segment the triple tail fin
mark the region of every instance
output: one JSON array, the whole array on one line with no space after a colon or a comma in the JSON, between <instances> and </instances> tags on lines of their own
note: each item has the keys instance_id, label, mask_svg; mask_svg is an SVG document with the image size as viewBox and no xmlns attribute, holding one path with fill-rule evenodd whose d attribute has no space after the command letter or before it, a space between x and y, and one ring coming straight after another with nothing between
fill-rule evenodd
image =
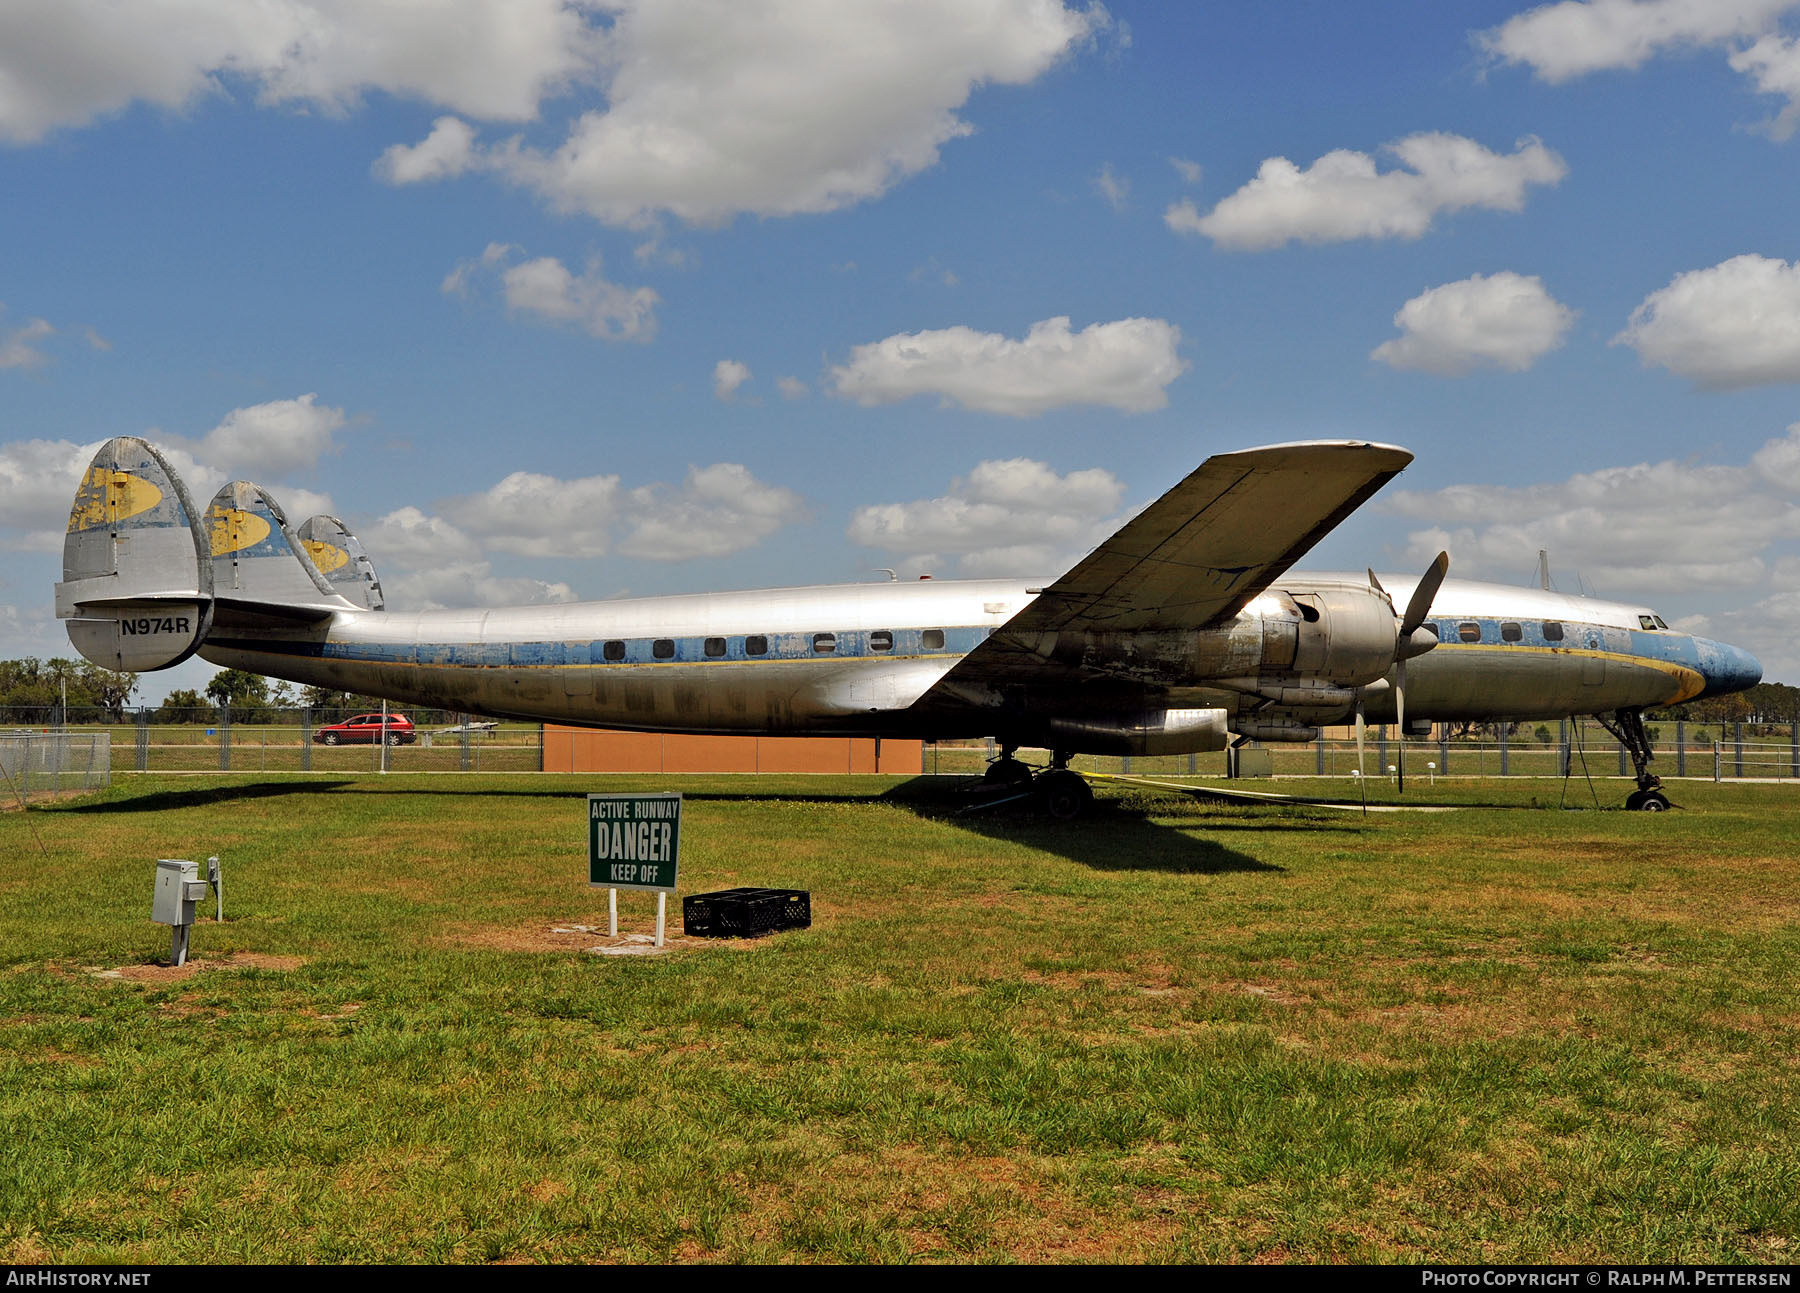
<instances>
[{"instance_id":1,"label":"triple tail fin","mask_svg":"<svg viewBox=\"0 0 1800 1293\"><path fill-rule=\"evenodd\" d=\"M367 575L362 587L327 580L268 492L242 480L223 487L203 515L167 459L141 438L120 436L102 445L78 488L65 540L63 581L56 585L56 613L66 621L71 642L86 659L107 668L140 673L179 664L200 648L216 622L242 622L246 615L266 622L317 623L338 612L379 608L381 594L371 566L340 521L335 530L353 546L344 549L348 563Z\"/></svg>"},{"instance_id":2,"label":"triple tail fin","mask_svg":"<svg viewBox=\"0 0 1800 1293\"><path fill-rule=\"evenodd\" d=\"M296 531L302 547L333 591L368 610L377 611L384 609L384 595L373 565L356 536L336 516L321 514L309 519Z\"/></svg>"},{"instance_id":3,"label":"triple tail fin","mask_svg":"<svg viewBox=\"0 0 1800 1293\"><path fill-rule=\"evenodd\" d=\"M62 581L55 586L56 615L68 621L70 641L85 658L103 667L134 672L164 668L185 660L203 643L213 612L213 564L192 499L167 460L147 442L135 437L119 437L102 444L78 488L66 531Z\"/></svg>"}]
</instances>

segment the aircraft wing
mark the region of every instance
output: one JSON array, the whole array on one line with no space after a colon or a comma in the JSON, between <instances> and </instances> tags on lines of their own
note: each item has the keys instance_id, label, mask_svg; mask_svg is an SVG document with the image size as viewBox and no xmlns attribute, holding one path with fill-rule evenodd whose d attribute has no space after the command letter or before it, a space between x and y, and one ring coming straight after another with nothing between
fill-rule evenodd
<instances>
[{"instance_id":1,"label":"aircraft wing","mask_svg":"<svg viewBox=\"0 0 1800 1293\"><path fill-rule=\"evenodd\" d=\"M1213 628L1225 624L1323 537L1409 463L1413 454L1394 446L1366 442L1322 441L1267 446L1211 457L1052 584L951 670L944 683L1050 681L1060 671L1032 648L1053 633Z\"/></svg>"}]
</instances>

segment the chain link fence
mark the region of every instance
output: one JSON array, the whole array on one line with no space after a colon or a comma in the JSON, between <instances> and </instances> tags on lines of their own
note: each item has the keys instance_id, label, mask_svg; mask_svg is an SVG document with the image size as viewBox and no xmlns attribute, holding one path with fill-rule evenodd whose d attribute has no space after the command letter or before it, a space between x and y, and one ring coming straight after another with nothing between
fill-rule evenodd
<instances>
[{"instance_id":1,"label":"chain link fence","mask_svg":"<svg viewBox=\"0 0 1800 1293\"><path fill-rule=\"evenodd\" d=\"M111 734L104 731L20 731L0 732L0 780L7 798L106 788L111 783Z\"/></svg>"}]
</instances>

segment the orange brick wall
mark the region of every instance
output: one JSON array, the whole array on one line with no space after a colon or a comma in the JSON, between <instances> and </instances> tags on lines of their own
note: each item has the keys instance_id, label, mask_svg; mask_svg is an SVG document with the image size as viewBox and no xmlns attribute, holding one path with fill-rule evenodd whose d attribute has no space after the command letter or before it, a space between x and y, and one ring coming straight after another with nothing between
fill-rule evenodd
<instances>
[{"instance_id":1,"label":"orange brick wall","mask_svg":"<svg viewBox=\"0 0 1800 1293\"><path fill-rule=\"evenodd\" d=\"M740 772L787 773L847 773L920 774L923 769L923 742L823 737L731 737L650 734L545 725L543 770L550 772L709 773Z\"/></svg>"}]
</instances>

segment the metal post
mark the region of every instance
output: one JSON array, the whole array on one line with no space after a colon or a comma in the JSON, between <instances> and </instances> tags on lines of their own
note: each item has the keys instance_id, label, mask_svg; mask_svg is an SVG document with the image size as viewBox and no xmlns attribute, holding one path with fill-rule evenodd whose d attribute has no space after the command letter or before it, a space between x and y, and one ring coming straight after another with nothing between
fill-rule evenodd
<instances>
[{"instance_id":1,"label":"metal post","mask_svg":"<svg viewBox=\"0 0 1800 1293\"><path fill-rule=\"evenodd\" d=\"M1676 776L1686 776L1686 733L1685 720L1678 720L1676 726Z\"/></svg>"},{"instance_id":2,"label":"metal post","mask_svg":"<svg viewBox=\"0 0 1800 1293\"><path fill-rule=\"evenodd\" d=\"M460 723L460 771L467 772L471 770L471 743L470 716L462 713L459 717Z\"/></svg>"},{"instance_id":3,"label":"metal post","mask_svg":"<svg viewBox=\"0 0 1800 1293\"><path fill-rule=\"evenodd\" d=\"M387 758L389 731L388 702L384 698L382 705L380 741L380 754L378 762L378 773L385 774L388 770L388 762Z\"/></svg>"},{"instance_id":4,"label":"metal post","mask_svg":"<svg viewBox=\"0 0 1800 1293\"><path fill-rule=\"evenodd\" d=\"M149 732L148 721L149 713L146 707L140 705L137 715L137 751L136 766L138 771L143 772L148 771L148 740Z\"/></svg>"},{"instance_id":5,"label":"metal post","mask_svg":"<svg viewBox=\"0 0 1800 1293\"><path fill-rule=\"evenodd\" d=\"M1744 748L1743 731L1744 725L1740 720L1734 726L1735 762L1735 775L1741 779L1744 775Z\"/></svg>"},{"instance_id":6,"label":"metal post","mask_svg":"<svg viewBox=\"0 0 1800 1293\"><path fill-rule=\"evenodd\" d=\"M302 709L302 750L301 759L303 771L310 771L312 767L312 710L309 706Z\"/></svg>"},{"instance_id":7,"label":"metal post","mask_svg":"<svg viewBox=\"0 0 1800 1293\"><path fill-rule=\"evenodd\" d=\"M1713 743L1713 763L1714 767L1713 778L1716 783L1722 780L1722 751L1721 742L1715 739Z\"/></svg>"},{"instance_id":8,"label":"metal post","mask_svg":"<svg viewBox=\"0 0 1800 1293\"><path fill-rule=\"evenodd\" d=\"M1795 722L1791 727L1790 737L1791 745L1791 768L1793 777L1800 778L1800 722Z\"/></svg>"},{"instance_id":9,"label":"metal post","mask_svg":"<svg viewBox=\"0 0 1800 1293\"><path fill-rule=\"evenodd\" d=\"M609 888L609 937L616 937L618 929L617 920L617 888Z\"/></svg>"},{"instance_id":10,"label":"metal post","mask_svg":"<svg viewBox=\"0 0 1800 1293\"><path fill-rule=\"evenodd\" d=\"M1500 769L1499 773L1502 777L1509 775L1509 750L1507 724L1503 722L1498 724Z\"/></svg>"},{"instance_id":11,"label":"metal post","mask_svg":"<svg viewBox=\"0 0 1800 1293\"><path fill-rule=\"evenodd\" d=\"M1438 771L1448 775L1449 769L1448 762L1449 742L1446 726L1440 726L1439 737L1439 764Z\"/></svg>"},{"instance_id":12,"label":"metal post","mask_svg":"<svg viewBox=\"0 0 1800 1293\"><path fill-rule=\"evenodd\" d=\"M657 895L657 908L655 945L658 949L663 947L665 940L666 892L658 890Z\"/></svg>"},{"instance_id":13,"label":"metal post","mask_svg":"<svg viewBox=\"0 0 1800 1293\"><path fill-rule=\"evenodd\" d=\"M229 771L231 760L231 717L229 703L221 705L221 719L219 727L219 765L221 771Z\"/></svg>"}]
</instances>

